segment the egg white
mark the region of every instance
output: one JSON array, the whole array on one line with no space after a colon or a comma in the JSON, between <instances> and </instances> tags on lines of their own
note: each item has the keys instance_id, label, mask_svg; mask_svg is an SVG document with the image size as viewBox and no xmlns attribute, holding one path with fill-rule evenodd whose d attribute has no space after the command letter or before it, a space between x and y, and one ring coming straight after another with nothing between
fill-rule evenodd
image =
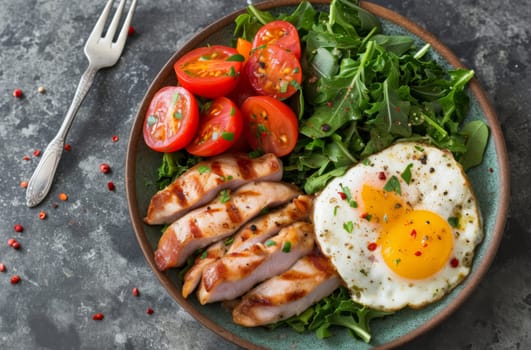
<instances>
[{"instance_id":1,"label":"egg white","mask_svg":"<svg viewBox=\"0 0 531 350\"><path fill-rule=\"evenodd\" d=\"M346 174L331 181L314 201L313 221L318 242L324 254L328 256L349 289L354 301L375 309L391 311L407 307L418 308L435 301L441 298L455 287L469 274L476 246L483 240L483 233L481 216L473 190L462 168L449 152L443 151L435 147L412 142L396 144L370 157L348 170ZM422 279L408 279L397 274L387 266L382 257L380 247L372 251L366 247L379 238L379 223L371 222L363 218L359 208L353 208L348 201L337 194L349 187L353 200L359 200L363 184L382 188L387 180L393 175L399 180L402 199L415 210L428 210L436 213L443 218L459 217L458 227L451 227L454 240L449 260L437 273ZM401 176L408 164L412 164L410 168L411 178L408 184ZM458 266L452 266L450 258L458 260ZM352 226L352 232L347 232L345 225ZM386 174L383 181L380 173Z\"/></svg>"}]
</instances>

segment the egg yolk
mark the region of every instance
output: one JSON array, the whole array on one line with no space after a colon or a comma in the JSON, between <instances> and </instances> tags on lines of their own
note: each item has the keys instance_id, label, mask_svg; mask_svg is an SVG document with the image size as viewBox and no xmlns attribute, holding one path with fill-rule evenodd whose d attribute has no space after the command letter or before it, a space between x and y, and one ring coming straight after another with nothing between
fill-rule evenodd
<instances>
[{"instance_id":1,"label":"egg yolk","mask_svg":"<svg viewBox=\"0 0 531 350\"><path fill-rule=\"evenodd\" d=\"M381 229L377 244L381 249L382 256L387 266L393 271L404 278L413 279L423 279L433 275L443 268L449 259L453 249L453 236L451 227L446 220L436 213L426 210L415 210L409 205L395 192L389 192L364 184L361 195L364 213L370 217L371 221L380 224Z\"/></svg>"}]
</instances>

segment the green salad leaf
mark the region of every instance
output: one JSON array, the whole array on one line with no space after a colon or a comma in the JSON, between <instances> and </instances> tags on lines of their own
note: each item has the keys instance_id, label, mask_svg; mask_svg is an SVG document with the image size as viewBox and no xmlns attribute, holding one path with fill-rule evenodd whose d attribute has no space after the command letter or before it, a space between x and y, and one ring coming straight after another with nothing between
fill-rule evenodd
<instances>
[{"instance_id":1,"label":"green salad leaf","mask_svg":"<svg viewBox=\"0 0 531 350\"><path fill-rule=\"evenodd\" d=\"M269 326L269 328L274 329L284 326L288 326L300 333L313 330L318 338L323 339L334 335L333 330L341 327L346 328L351 336L358 338L367 343L371 341L370 328L370 322L372 319L381 318L392 314L392 312L379 311L368 308L356 303L350 298L348 290L344 287L340 287L330 295L326 297L309 308L299 315L280 321Z\"/></svg>"}]
</instances>

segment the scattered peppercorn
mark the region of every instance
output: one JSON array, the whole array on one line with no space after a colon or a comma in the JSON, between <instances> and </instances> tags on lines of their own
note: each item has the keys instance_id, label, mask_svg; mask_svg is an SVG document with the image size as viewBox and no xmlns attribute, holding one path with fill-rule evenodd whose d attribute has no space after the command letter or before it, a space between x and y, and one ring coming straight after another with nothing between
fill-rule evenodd
<instances>
[{"instance_id":1,"label":"scattered peppercorn","mask_svg":"<svg viewBox=\"0 0 531 350\"><path fill-rule=\"evenodd\" d=\"M105 174L109 173L111 171L111 167L106 163L102 163L101 165L100 163L100 171Z\"/></svg>"},{"instance_id":2,"label":"scattered peppercorn","mask_svg":"<svg viewBox=\"0 0 531 350\"><path fill-rule=\"evenodd\" d=\"M146 311L146 313L150 315L154 313L154 310L151 308L147 308Z\"/></svg>"},{"instance_id":3,"label":"scattered peppercorn","mask_svg":"<svg viewBox=\"0 0 531 350\"><path fill-rule=\"evenodd\" d=\"M139 296L139 292L138 288L134 287L136 288L133 288L132 293L133 296L137 297Z\"/></svg>"},{"instance_id":4,"label":"scattered peppercorn","mask_svg":"<svg viewBox=\"0 0 531 350\"><path fill-rule=\"evenodd\" d=\"M58 209L58 204L54 202L53 204L52 202L52 208L56 209L57 207Z\"/></svg>"},{"instance_id":5,"label":"scattered peppercorn","mask_svg":"<svg viewBox=\"0 0 531 350\"><path fill-rule=\"evenodd\" d=\"M136 32L133 26L129 26L128 31L128 36L131 36L135 34Z\"/></svg>"},{"instance_id":6,"label":"scattered peppercorn","mask_svg":"<svg viewBox=\"0 0 531 350\"><path fill-rule=\"evenodd\" d=\"M39 215L39 219L42 220L46 219L47 215L46 212L42 211L40 211Z\"/></svg>"},{"instance_id":7,"label":"scattered peppercorn","mask_svg":"<svg viewBox=\"0 0 531 350\"><path fill-rule=\"evenodd\" d=\"M119 139L118 135L113 135L112 138L113 143L114 142L118 142L119 140Z\"/></svg>"},{"instance_id":8,"label":"scattered peppercorn","mask_svg":"<svg viewBox=\"0 0 531 350\"><path fill-rule=\"evenodd\" d=\"M22 225L18 224L16 224L15 223L14 228L15 231L21 233L19 232L23 232L24 229Z\"/></svg>"},{"instance_id":9,"label":"scattered peppercorn","mask_svg":"<svg viewBox=\"0 0 531 350\"><path fill-rule=\"evenodd\" d=\"M21 245L19 242L15 240L11 245L13 248L17 250L20 249Z\"/></svg>"},{"instance_id":10,"label":"scattered peppercorn","mask_svg":"<svg viewBox=\"0 0 531 350\"><path fill-rule=\"evenodd\" d=\"M28 182L26 181L21 181L20 186L22 188L27 188L28 184Z\"/></svg>"},{"instance_id":11,"label":"scattered peppercorn","mask_svg":"<svg viewBox=\"0 0 531 350\"><path fill-rule=\"evenodd\" d=\"M43 94L47 91L46 90L43 86L39 86L38 88L38 92L42 94Z\"/></svg>"},{"instance_id":12,"label":"scattered peppercorn","mask_svg":"<svg viewBox=\"0 0 531 350\"><path fill-rule=\"evenodd\" d=\"M97 313L92 316L92 318L93 320L100 321L104 319L104 314L102 313Z\"/></svg>"},{"instance_id":13,"label":"scattered peppercorn","mask_svg":"<svg viewBox=\"0 0 531 350\"><path fill-rule=\"evenodd\" d=\"M9 246L12 246L14 242L15 242L17 241L13 238L9 238L7 243L8 243Z\"/></svg>"},{"instance_id":14,"label":"scattered peppercorn","mask_svg":"<svg viewBox=\"0 0 531 350\"><path fill-rule=\"evenodd\" d=\"M378 177L380 180L386 180L386 174L383 172L379 172Z\"/></svg>"},{"instance_id":15,"label":"scattered peppercorn","mask_svg":"<svg viewBox=\"0 0 531 350\"><path fill-rule=\"evenodd\" d=\"M15 284L19 283L21 279L19 275L13 275L10 280L11 284Z\"/></svg>"},{"instance_id":16,"label":"scattered peppercorn","mask_svg":"<svg viewBox=\"0 0 531 350\"><path fill-rule=\"evenodd\" d=\"M29 156L25 155L25 157L24 155L22 159L26 161L29 161L31 158Z\"/></svg>"},{"instance_id":17,"label":"scattered peppercorn","mask_svg":"<svg viewBox=\"0 0 531 350\"><path fill-rule=\"evenodd\" d=\"M33 154L35 157L39 157L41 155L41 151L40 149L36 149L33 151Z\"/></svg>"},{"instance_id":18,"label":"scattered peppercorn","mask_svg":"<svg viewBox=\"0 0 531 350\"><path fill-rule=\"evenodd\" d=\"M23 97L23 93L21 89L15 89L13 92L13 96L17 98L19 98Z\"/></svg>"},{"instance_id":19,"label":"scattered peppercorn","mask_svg":"<svg viewBox=\"0 0 531 350\"><path fill-rule=\"evenodd\" d=\"M4 272L6 271L6 267L5 264L1 263L0 264L0 272Z\"/></svg>"},{"instance_id":20,"label":"scattered peppercorn","mask_svg":"<svg viewBox=\"0 0 531 350\"><path fill-rule=\"evenodd\" d=\"M60 193L59 195L59 199L62 201L66 201L68 200L68 196L64 193Z\"/></svg>"},{"instance_id":21,"label":"scattered peppercorn","mask_svg":"<svg viewBox=\"0 0 531 350\"><path fill-rule=\"evenodd\" d=\"M65 144L64 146L64 150L68 152L71 151L71 145L69 144Z\"/></svg>"},{"instance_id":22,"label":"scattered peppercorn","mask_svg":"<svg viewBox=\"0 0 531 350\"><path fill-rule=\"evenodd\" d=\"M113 182L111 181L110 180L107 184L108 190L111 191L115 191L115 186Z\"/></svg>"}]
</instances>

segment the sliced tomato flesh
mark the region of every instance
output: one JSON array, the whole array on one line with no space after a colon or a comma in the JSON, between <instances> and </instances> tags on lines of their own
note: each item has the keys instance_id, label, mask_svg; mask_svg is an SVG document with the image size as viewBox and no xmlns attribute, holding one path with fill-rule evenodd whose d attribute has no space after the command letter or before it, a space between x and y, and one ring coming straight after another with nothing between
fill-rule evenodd
<instances>
[{"instance_id":1,"label":"sliced tomato flesh","mask_svg":"<svg viewBox=\"0 0 531 350\"><path fill-rule=\"evenodd\" d=\"M219 97L211 102L210 106L206 110L201 116L199 129L196 136L186 149L191 154L198 156L207 157L216 155L224 152L230 148L237 142L241 135L243 122L241 112L234 102L225 97Z\"/></svg>"},{"instance_id":2,"label":"sliced tomato flesh","mask_svg":"<svg viewBox=\"0 0 531 350\"><path fill-rule=\"evenodd\" d=\"M196 95L208 98L214 98L226 95L236 86L244 58L234 48L218 45L202 47L192 50L183 56L174 64L174 68L179 84L188 89Z\"/></svg>"},{"instance_id":3,"label":"sliced tomato flesh","mask_svg":"<svg viewBox=\"0 0 531 350\"><path fill-rule=\"evenodd\" d=\"M284 103L270 96L253 96L246 99L242 105L241 109L244 122L244 134L249 144L254 150L258 150L267 153L273 153L280 157L289 154L294 148L296 144L298 136L298 121L294 112Z\"/></svg>"},{"instance_id":4,"label":"sliced tomato flesh","mask_svg":"<svg viewBox=\"0 0 531 350\"><path fill-rule=\"evenodd\" d=\"M293 53L299 60L301 56L301 50L300 39L296 27L289 22L282 20L277 20L268 23L261 27L256 34L253 41L253 49L264 45L273 44Z\"/></svg>"},{"instance_id":5,"label":"sliced tomato flesh","mask_svg":"<svg viewBox=\"0 0 531 350\"><path fill-rule=\"evenodd\" d=\"M184 148L193 138L198 127L199 121L199 111L197 102L195 98L189 91L182 87L173 86L169 86L161 89L155 93L146 112L143 129L143 133L144 139L147 145L154 150L162 152L172 152Z\"/></svg>"},{"instance_id":6,"label":"sliced tomato flesh","mask_svg":"<svg viewBox=\"0 0 531 350\"><path fill-rule=\"evenodd\" d=\"M293 54L275 45L267 45L253 50L251 55L245 66L247 75L250 83L255 91L261 95L271 96L278 99L285 99L295 94L300 86L302 79L302 73L299 61Z\"/></svg>"}]
</instances>

